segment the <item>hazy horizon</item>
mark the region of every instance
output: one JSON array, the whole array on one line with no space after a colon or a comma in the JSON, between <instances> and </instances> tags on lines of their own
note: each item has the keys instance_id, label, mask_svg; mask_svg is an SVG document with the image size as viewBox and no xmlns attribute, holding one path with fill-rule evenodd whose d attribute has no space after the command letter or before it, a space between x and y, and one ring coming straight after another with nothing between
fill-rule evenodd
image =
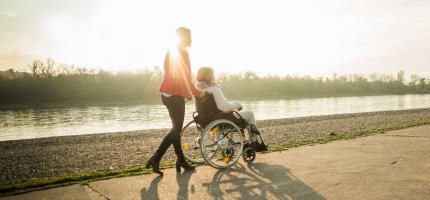
<instances>
[{"instance_id":1,"label":"hazy horizon","mask_svg":"<svg viewBox=\"0 0 430 200\"><path fill-rule=\"evenodd\" d=\"M291 74L330 77L333 73L342 74L394 74L401 70L405 70L407 78L411 73L424 77L430 77L430 9L430 1L391 0L387 1L347 1L341 0L327 1L286 1L282 0L262 1L217 1L216 3L207 1L158 1L154 2L128 1L123 2L91 0L87 1L45 0L26 1L20 0L5 0L0 2L0 71L10 69L22 70L35 59L44 60L49 57L60 63L113 71L133 71L147 67L161 66L166 50L174 44L174 30L179 26L187 26L192 30L193 43L190 52L193 72L202 66L212 66L217 73L224 72L236 73L248 71L253 71L260 75L272 74L281 75Z\"/></svg>"}]
</instances>

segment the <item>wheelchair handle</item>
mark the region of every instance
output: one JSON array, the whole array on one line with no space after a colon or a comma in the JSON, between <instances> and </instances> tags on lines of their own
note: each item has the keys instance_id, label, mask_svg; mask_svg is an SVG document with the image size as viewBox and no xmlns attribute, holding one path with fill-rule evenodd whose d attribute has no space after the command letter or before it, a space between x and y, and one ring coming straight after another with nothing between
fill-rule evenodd
<instances>
[{"instance_id":1,"label":"wheelchair handle","mask_svg":"<svg viewBox=\"0 0 430 200\"><path fill-rule=\"evenodd\" d=\"M196 112L195 110L192 115L193 119L197 118L196 117L196 114L198 114L197 110Z\"/></svg>"}]
</instances>

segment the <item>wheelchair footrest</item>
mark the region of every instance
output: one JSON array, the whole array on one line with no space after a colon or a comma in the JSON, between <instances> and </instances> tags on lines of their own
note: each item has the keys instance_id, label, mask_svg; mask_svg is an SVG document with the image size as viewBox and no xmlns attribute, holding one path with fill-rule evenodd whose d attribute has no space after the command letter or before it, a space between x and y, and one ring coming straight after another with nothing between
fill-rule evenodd
<instances>
[{"instance_id":1,"label":"wheelchair footrest","mask_svg":"<svg viewBox=\"0 0 430 200\"><path fill-rule=\"evenodd\" d=\"M257 152L267 151L268 150L267 146L264 142L258 143L260 142L252 142L250 145L251 148L255 149L256 153Z\"/></svg>"},{"instance_id":2,"label":"wheelchair footrest","mask_svg":"<svg viewBox=\"0 0 430 200\"><path fill-rule=\"evenodd\" d=\"M267 151L268 149L268 144L267 146L264 142L258 143L260 142L252 142L249 144L244 144L243 149L245 149L249 147L254 149L256 152L260 152Z\"/></svg>"}]
</instances>

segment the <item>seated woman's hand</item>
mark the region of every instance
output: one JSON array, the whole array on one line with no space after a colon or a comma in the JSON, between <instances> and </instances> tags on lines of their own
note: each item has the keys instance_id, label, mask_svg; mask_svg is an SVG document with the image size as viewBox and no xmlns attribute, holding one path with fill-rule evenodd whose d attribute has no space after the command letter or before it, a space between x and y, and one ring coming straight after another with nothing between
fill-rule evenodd
<instances>
[{"instance_id":1,"label":"seated woman's hand","mask_svg":"<svg viewBox=\"0 0 430 200\"><path fill-rule=\"evenodd\" d=\"M234 110L238 111L241 111L243 107L240 102L235 101L235 103L234 101L236 109Z\"/></svg>"}]
</instances>

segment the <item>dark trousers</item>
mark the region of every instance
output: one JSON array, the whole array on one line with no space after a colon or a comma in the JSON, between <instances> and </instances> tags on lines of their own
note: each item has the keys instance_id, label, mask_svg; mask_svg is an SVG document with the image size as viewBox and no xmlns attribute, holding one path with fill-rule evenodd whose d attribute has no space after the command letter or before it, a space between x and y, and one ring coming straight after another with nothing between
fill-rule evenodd
<instances>
[{"instance_id":1,"label":"dark trousers","mask_svg":"<svg viewBox=\"0 0 430 200\"><path fill-rule=\"evenodd\" d=\"M173 144L175 152L178 156L178 158L182 160L183 156L183 153L181 148L180 135L184 121L185 113L185 101L183 97L175 95L168 97L161 95L162 102L168 110L172 123L172 128L168 134L164 138L159 147L157 151L160 158L156 158L156 162L160 162L159 161L171 144Z\"/></svg>"}]
</instances>

